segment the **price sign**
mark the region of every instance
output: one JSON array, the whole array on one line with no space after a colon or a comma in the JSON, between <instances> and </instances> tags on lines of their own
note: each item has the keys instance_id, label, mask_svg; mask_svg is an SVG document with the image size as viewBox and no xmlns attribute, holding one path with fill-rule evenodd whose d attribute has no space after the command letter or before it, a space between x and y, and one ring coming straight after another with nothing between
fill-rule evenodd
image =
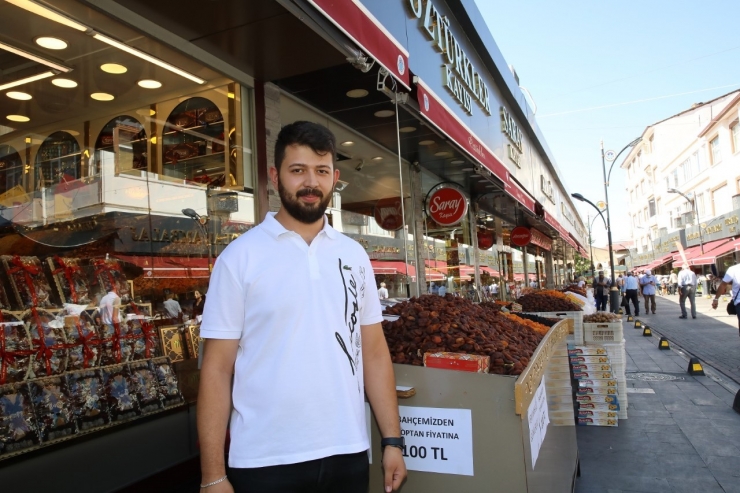
<instances>
[{"instance_id":1,"label":"price sign","mask_svg":"<svg viewBox=\"0 0 740 493\"><path fill-rule=\"evenodd\" d=\"M405 440L403 455L407 469L418 471L473 476L472 414L470 409L455 409L399 406L401 433Z\"/></svg>"},{"instance_id":2,"label":"price sign","mask_svg":"<svg viewBox=\"0 0 740 493\"><path fill-rule=\"evenodd\" d=\"M527 413L530 433L530 445L532 460L532 468L534 469L541 446L545 438L549 419L545 389L544 377L537 391L536 391L533 399L529 406Z\"/></svg>"}]
</instances>

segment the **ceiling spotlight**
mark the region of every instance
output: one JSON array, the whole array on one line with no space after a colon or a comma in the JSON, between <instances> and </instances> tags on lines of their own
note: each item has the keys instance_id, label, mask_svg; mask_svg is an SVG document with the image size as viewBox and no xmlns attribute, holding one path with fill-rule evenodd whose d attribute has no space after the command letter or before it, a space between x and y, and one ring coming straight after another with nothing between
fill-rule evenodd
<instances>
[{"instance_id":1,"label":"ceiling spotlight","mask_svg":"<svg viewBox=\"0 0 740 493\"><path fill-rule=\"evenodd\" d=\"M380 161L384 159L382 156L377 156L372 158L372 161Z\"/></svg>"},{"instance_id":2,"label":"ceiling spotlight","mask_svg":"<svg viewBox=\"0 0 740 493\"><path fill-rule=\"evenodd\" d=\"M395 115L395 111L391 110L381 110L374 113L374 116L381 118L390 117L394 115Z\"/></svg>"},{"instance_id":3,"label":"ceiling spotlight","mask_svg":"<svg viewBox=\"0 0 740 493\"><path fill-rule=\"evenodd\" d=\"M101 70L107 73L114 74L121 74L126 73L128 69L124 66L119 64L113 63L107 63L100 66Z\"/></svg>"},{"instance_id":4,"label":"ceiling spotlight","mask_svg":"<svg viewBox=\"0 0 740 493\"><path fill-rule=\"evenodd\" d=\"M347 96L351 98L361 98L366 96L370 93L367 90L363 89L354 89L346 92L346 96Z\"/></svg>"},{"instance_id":5,"label":"ceiling spotlight","mask_svg":"<svg viewBox=\"0 0 740 493\"><path fill-rule=\"evenodd\" d=\"M341 146L348 147L355 145L355 142L353 141L345 141L340 143Z\"/></svg>"},{"instance_id":6,"label":"ceiling spotlight","mask_svg":"<svg viewBox=\"0 0 740 493\"><path fill-rule=\"evenodd\" d=\"M93 93L89 96L93 99L99 101L110 101L114 99L114 96L110 94L106 93Z\"/></svg>"},{"instance_id":7,"label":"ceiling spotlight","mask_svg":"<svg viewBox=\"0 0 740 493\"><path fill-rule=\"evenodd\" d=\"M14 122L26 122L30 121L30 118L22 115L7 115L7 119Z\"/></svg>"},{"instance_id":8,"label":"ceiling spotlight","mask_svg":"<svg viewBox=\"0 0 740 493\"><path fill-rule=\"evenodd\" d=\"M162 87L162 83L158 81L150 79L143 79L145 80L141 80L137 83L140 87L148 89L157 89Z\"/></svg>"},{"instance_id":9,"label":"ceiling spotlight","mask_svg":"<svg viewBox=\"0 0 740 493\"><path fill-rule=\"evenodd\" d=\"M41 47L53 50L62 50L67 48L68 44L64 41L58 38L53 37L49 37L43 36L35 39L35 43Z\"/></svg>"},{"instance_id":10,"label":"ceiling spotlight","mask_svg":"<svg viewBox=\"0 0 740 493\"><path fill-rule=\"evenodd\" d=\"M77 82L69 79L60 78L56 78L51 81L55 86L62 88L73 88L78 86Z\"/></svg>"},{"instance_id":11,"label":"ceiling spotlight","mask_svg":"<svg viewBox=\"0 0 740 493\"><path fill-rule=\"evenodd\" d=\"M410 126L407 126L399 128L399 132L404 133L408 133L413 132L417 130L416 127Z\"/></svg>"},{"instance_id":12,"label":"ceiling spotlight","mask_svg":"<svg viewBox=\"0 0 740 493\"><path fill-rule=\"evenodd\" d=\"M440 157L450 157L452 154L450 152L446 151L440 151L436 153L435 152L435 156Z\"/></svg>"},{"instance_id":13,"label":"ceiling spotlight","mask_svg":"<svg viewBox=\"0 0 740 493\"><path fill-rule=\"evenodd\" d=\"M456 159L449 162L452 164L464 164L465 162L464 160ZM470 168L471 170L473 169L471 168ZM465 167L464 170L466 169Z\"/></svg>"},{"instance_id":14,"label":"ceiling spotlight","mask_svg":"<svg viewBox=\"0 0 740 493\"><path fill-rule=\"evenodd\" d=\"M464 167L466 168L461 168L462 171L473 171L476 169L473 167Z\"/></svg>"},{"instance_id":15,"label":"ceiling spotlight","mask_svg":"<svg viewBox=\"0 0 740 493\"><path fill-rule=\"evenodd\" d=\"M5 94L11 99L22 100L28 100L32 99L32 95L22 92L15 91L11 91Z\"/></svg>"},{"instance_id":16,"label":"ceiling spotlight","mask_svg":"<svg viewBox=\"0 0 740 493\"><path fill-rule=\"evenodd\" d=\"M424 146L429 146L435 143L433 140L423 140L419 142L419 145Z\"/></svg>"}]
</instances>

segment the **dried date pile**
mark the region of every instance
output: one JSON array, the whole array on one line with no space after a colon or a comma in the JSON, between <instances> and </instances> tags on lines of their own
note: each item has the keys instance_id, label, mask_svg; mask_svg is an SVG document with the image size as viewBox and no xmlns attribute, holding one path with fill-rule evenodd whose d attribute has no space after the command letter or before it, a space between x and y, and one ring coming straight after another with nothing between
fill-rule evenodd
<instances>
[{"instance_id":1,"label":"dried date pile","mask_svg":"<svg viewBox=\"0 0 740 493\"><path fill-rule=\"evenodd\" d=\"M433 295L426 295L386 308L386 315L399 315L397 321L383 321L383 329L394 363L422 366L424 352L451 352L491 356L489 373L513 375L521 374L543 337L530 328L511 320L492 310L448 294L444 297Z\"/></svg>"},{"instance_id":2,"label":"dried date pile","mask_svg":"<svg viewBox=\"0 0 740 493\"><path fill-rule=\"evenodd\" d=\"M524 312L544 312L567 311L583 311L580 307L567 299L560 293L562 297L544 293L534 292L536 293L527 294L516 300L521 305Z\"/></svg>"},{"instance_id":3,"label":"dried date pile","mask_svg":"<svg viewBox=\"0 0 740 493\"><path fill-rule=\"evenodd\" d=\"M563 289L563 292L572 292L580 295L584 297L587 297L587 293L585 288L580 288L576 285L569 285Z\"/></svg>"}]
</instances>

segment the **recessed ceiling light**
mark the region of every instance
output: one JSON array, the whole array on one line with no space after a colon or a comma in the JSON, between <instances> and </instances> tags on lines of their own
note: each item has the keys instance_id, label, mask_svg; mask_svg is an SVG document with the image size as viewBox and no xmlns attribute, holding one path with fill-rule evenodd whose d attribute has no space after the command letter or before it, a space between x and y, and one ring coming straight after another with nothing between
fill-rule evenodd
<instances>
[{"instance_id":1,"label":"recessed ceiling light","mask_svg":"<svg viewBox=\"0 0 740 493\"><path fill-rule=\"evenodd\" d=\"M35 39L36 44L44 48L55 50L61 50L66 49L68 45L65 41L58 38L52 37L39 37Z\"/></svg>"},{"instance_id":2,"label":"recessed ceiling light","mask_svg":"<svg viewBox=\"0 0 740 493\"><path fill-rule=\"evenodd\" d=\"M343 146L347 147L352 146L356 143L352 141L343 141L345 142L341 142L340 145Z\"/></svg>"},{"instance_id":3,"label":"recessed ceiling light","mask_svg":"<svg viewBox=\"0 0 740 493\"><path fill-rule=\"evenodd\" d=\"M90 96L92 99L100 101L110 101L114 99L114 96L110 94L106 93L92 93Z\"/></svg>"},{"instance_id":4,"label":"recessed ceiling light","mask_svg":"<svg viewBox=\"0 0 740 493\"><path fill-rule=\"evenodd\" d=\"M22 100L28 100L32 99L32 95L22 92L15 91L11 91L5 94L11 99Z\"/></svg>"},{"instance_id":5,"label":"recessed ceiling light","mask_svg":"<svg viewBox=\"0 0 740 493\"><path fill-rule=\"evenodd\" d=\"M26 122L30 121L30 118L22 115L7 115L7 119L11 121L18 122Z\"/></svg>"},{"instance_id":6,"label":"recessed ceiling light","mask_svg":"<svg viewBox=\"0 0 740 493\"><path fill-rule=\"evenodd\" d=\"M466 161L462 160L456 159L451 161L451 164L462 164ZM474 168L463 168L463 170L471 170Z\"/></svg>"},{"instance_id":7,"label":"recessed ceiling light","mask_svg":"<svg viewBox=\"0 0 740 493\"><path fill-rule=\"evenodd\" d=\"M424 146L428 146L434 144L434 141L432 140L423 140L419 142L419 145Z\"/></svg>"},{"instance_id":8,"label":"recessed ceiling light","mask_svg":"<svg viewBox=\"0 0 740 493\"><path fill-rule=\"evenodd\" d=\"M488 185L487 184L485 188L495 188L495 186L491 184ZM491 220L493 219L488 219Z\"/></svg>"},{"instance_id":9,"label":"recessed ceiling light","mask_svg":"<svg viewBox=\"0 0 740 493\"><path fill-rule=\"evenodd\" d=\"M69 79L60 78L56 78L51 81L55 86L63 88L73 88L78 86L77 82Z\"/></svg>"},{"instance_id":10,"label":"recessed ceiling light","mask_svg":"<svg viewBox=\"0 0 740 493\"><path fill-rule=\"evenodd\" d=\"M107 73L114 74L121 74L126 73L128 69L124 66L119 64L111 63L107 63L100 66L100 69Z\"/></svg>"},{"instance_id":11,"label":"recessed ceiling light","mask_svg":"<svg viewBox=\"0 0 740 493\"><path fill-rule=\"evenodd\" d=\"M346 96L350 97L351 98L361 98L366 96L370 93L367 90L363 89L352 89L354 90L347 91Z\"/></svg>"},{"instance_id":12,"label":"recessed ceiling light","mask_svg":"<svg viewBox=\"0 0 740 493\"><path fill-rule=\"evenodd\" d=\"M474 171L475 168L471 167L464 167L466 168L461 168L462 171Z\"/></svg>"},{"instance_id":13,"label":"recessed ceiling light","mask_svg":"<svg viewBox=\"0 0 740 493\"><path fill-rule=\"evenodd\" d=\"M436 153L435 152L435 156L440 157L448 157L452 155L450 152L446 151L440 151Z\"/></svg>"},{"instance_id":14,"label":"recessed ceiling light","mask_svg":"<svg viewBox=\"0 0 740 493\"><path fill-rule=\"evenodd\" d=\"M393 110L381 110L374 113L375 116L380 118L389 117L390 117L396 114Z\"/></svg>"},{"instance_id":15,"label":"recessed ceiling light","mask_svg":"<svg viewBox=\"0 0 740 493\"><path fill-rule=\"evenodd\" d=\"M162 83L158 81L150 79L146 79L138 81L138 85L143 88L150 89L157 89L161 87L162 87Z\"/></svg>"},{"instance_id":16,"label":"recessed ceiling light","mask_svg":"<svg viewBox=\"0 0 740 493\"><path fill-rule=\"evenodd\" d=\"M379 161L383 160L383 157L381 156L377 156L372 158L372 161Z\"/></svg>"},{"instance_id":17,"label":"recessed ceiling light","mask_svg":"<svg viewBox=\"0 0 740 493\"><path fill-rule=\"evenodd\" d=\"M417 130L416 127L410 126L405 126L407 127L403 127L399 128L399 132L404 133L408 133L413 132Z\"/></svg>"}]
</instances>

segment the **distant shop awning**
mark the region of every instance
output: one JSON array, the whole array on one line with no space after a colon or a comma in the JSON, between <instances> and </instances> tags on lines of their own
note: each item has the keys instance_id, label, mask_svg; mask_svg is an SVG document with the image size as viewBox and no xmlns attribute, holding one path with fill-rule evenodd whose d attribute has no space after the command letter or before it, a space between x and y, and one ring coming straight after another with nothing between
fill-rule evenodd
<instances>
[{"instance_id":1,"label":"distant shop awning","mask_svg":"<svg viewBox=\"0 0 740 493\"><path fill-rule=\"evenodd\" d=\"M416 278L416 268L401 261L389 261L371 260L371 264L375 275L409 275L414 281ZM431 267L425 267L425 275L427 281L438 281L443 280L447 277L444 271Z\"/></svg>"},{"instance_id":2,"label":"distant shop awning","mask_svg":"<svg viewBox=\"0 0 740 493\"><path fill-rule=\"evenodd\" d=\"M136 265L144 270L143 276L150 278L209 278L208 258L192 257L158 256L145 256L123 255L118 254L114 256L120 260Z\"/></svg>"},{"instance_id":3,"label":"distant shop awning","mask_svg":"<svg viewBox=\"0 0 740 493\"><path fill-rule=\"evenodd\" d=\"M728 255L740 250L740 239L726 242L711 250L706 249L704 254L695 257L689 261L690 265L710 265L716 262L717 258Z\"/></svg>"},{"instance_id":4,"label":"distant shop awning","mask_svg":"<svg viewBox=\"0 0 740 493\"><path fill-rule=\"evenodd\" d=\"M669 254L661 258L653 261L642 268L643 270L654 269L659 267L669 262L673 261L673 254Z\"/></svg>"},{"instance_id":5,"label":"distant shop awning","mask_svg":"<svg viewBox=\"0 0 740 493\"><path fill-rule=\"evenodd\" d=\"M704 253L702 253L702 245L696 245L685 250L684 252L686 260L690 265L692 260L699 257L724 244L732 241L732 238L723 238L725 239L716 240L703 245L703 249ZM679 252L672 254L673 261L679 263L679 265L683 263L683 259Z\"/></svg>"}]
</instances>

